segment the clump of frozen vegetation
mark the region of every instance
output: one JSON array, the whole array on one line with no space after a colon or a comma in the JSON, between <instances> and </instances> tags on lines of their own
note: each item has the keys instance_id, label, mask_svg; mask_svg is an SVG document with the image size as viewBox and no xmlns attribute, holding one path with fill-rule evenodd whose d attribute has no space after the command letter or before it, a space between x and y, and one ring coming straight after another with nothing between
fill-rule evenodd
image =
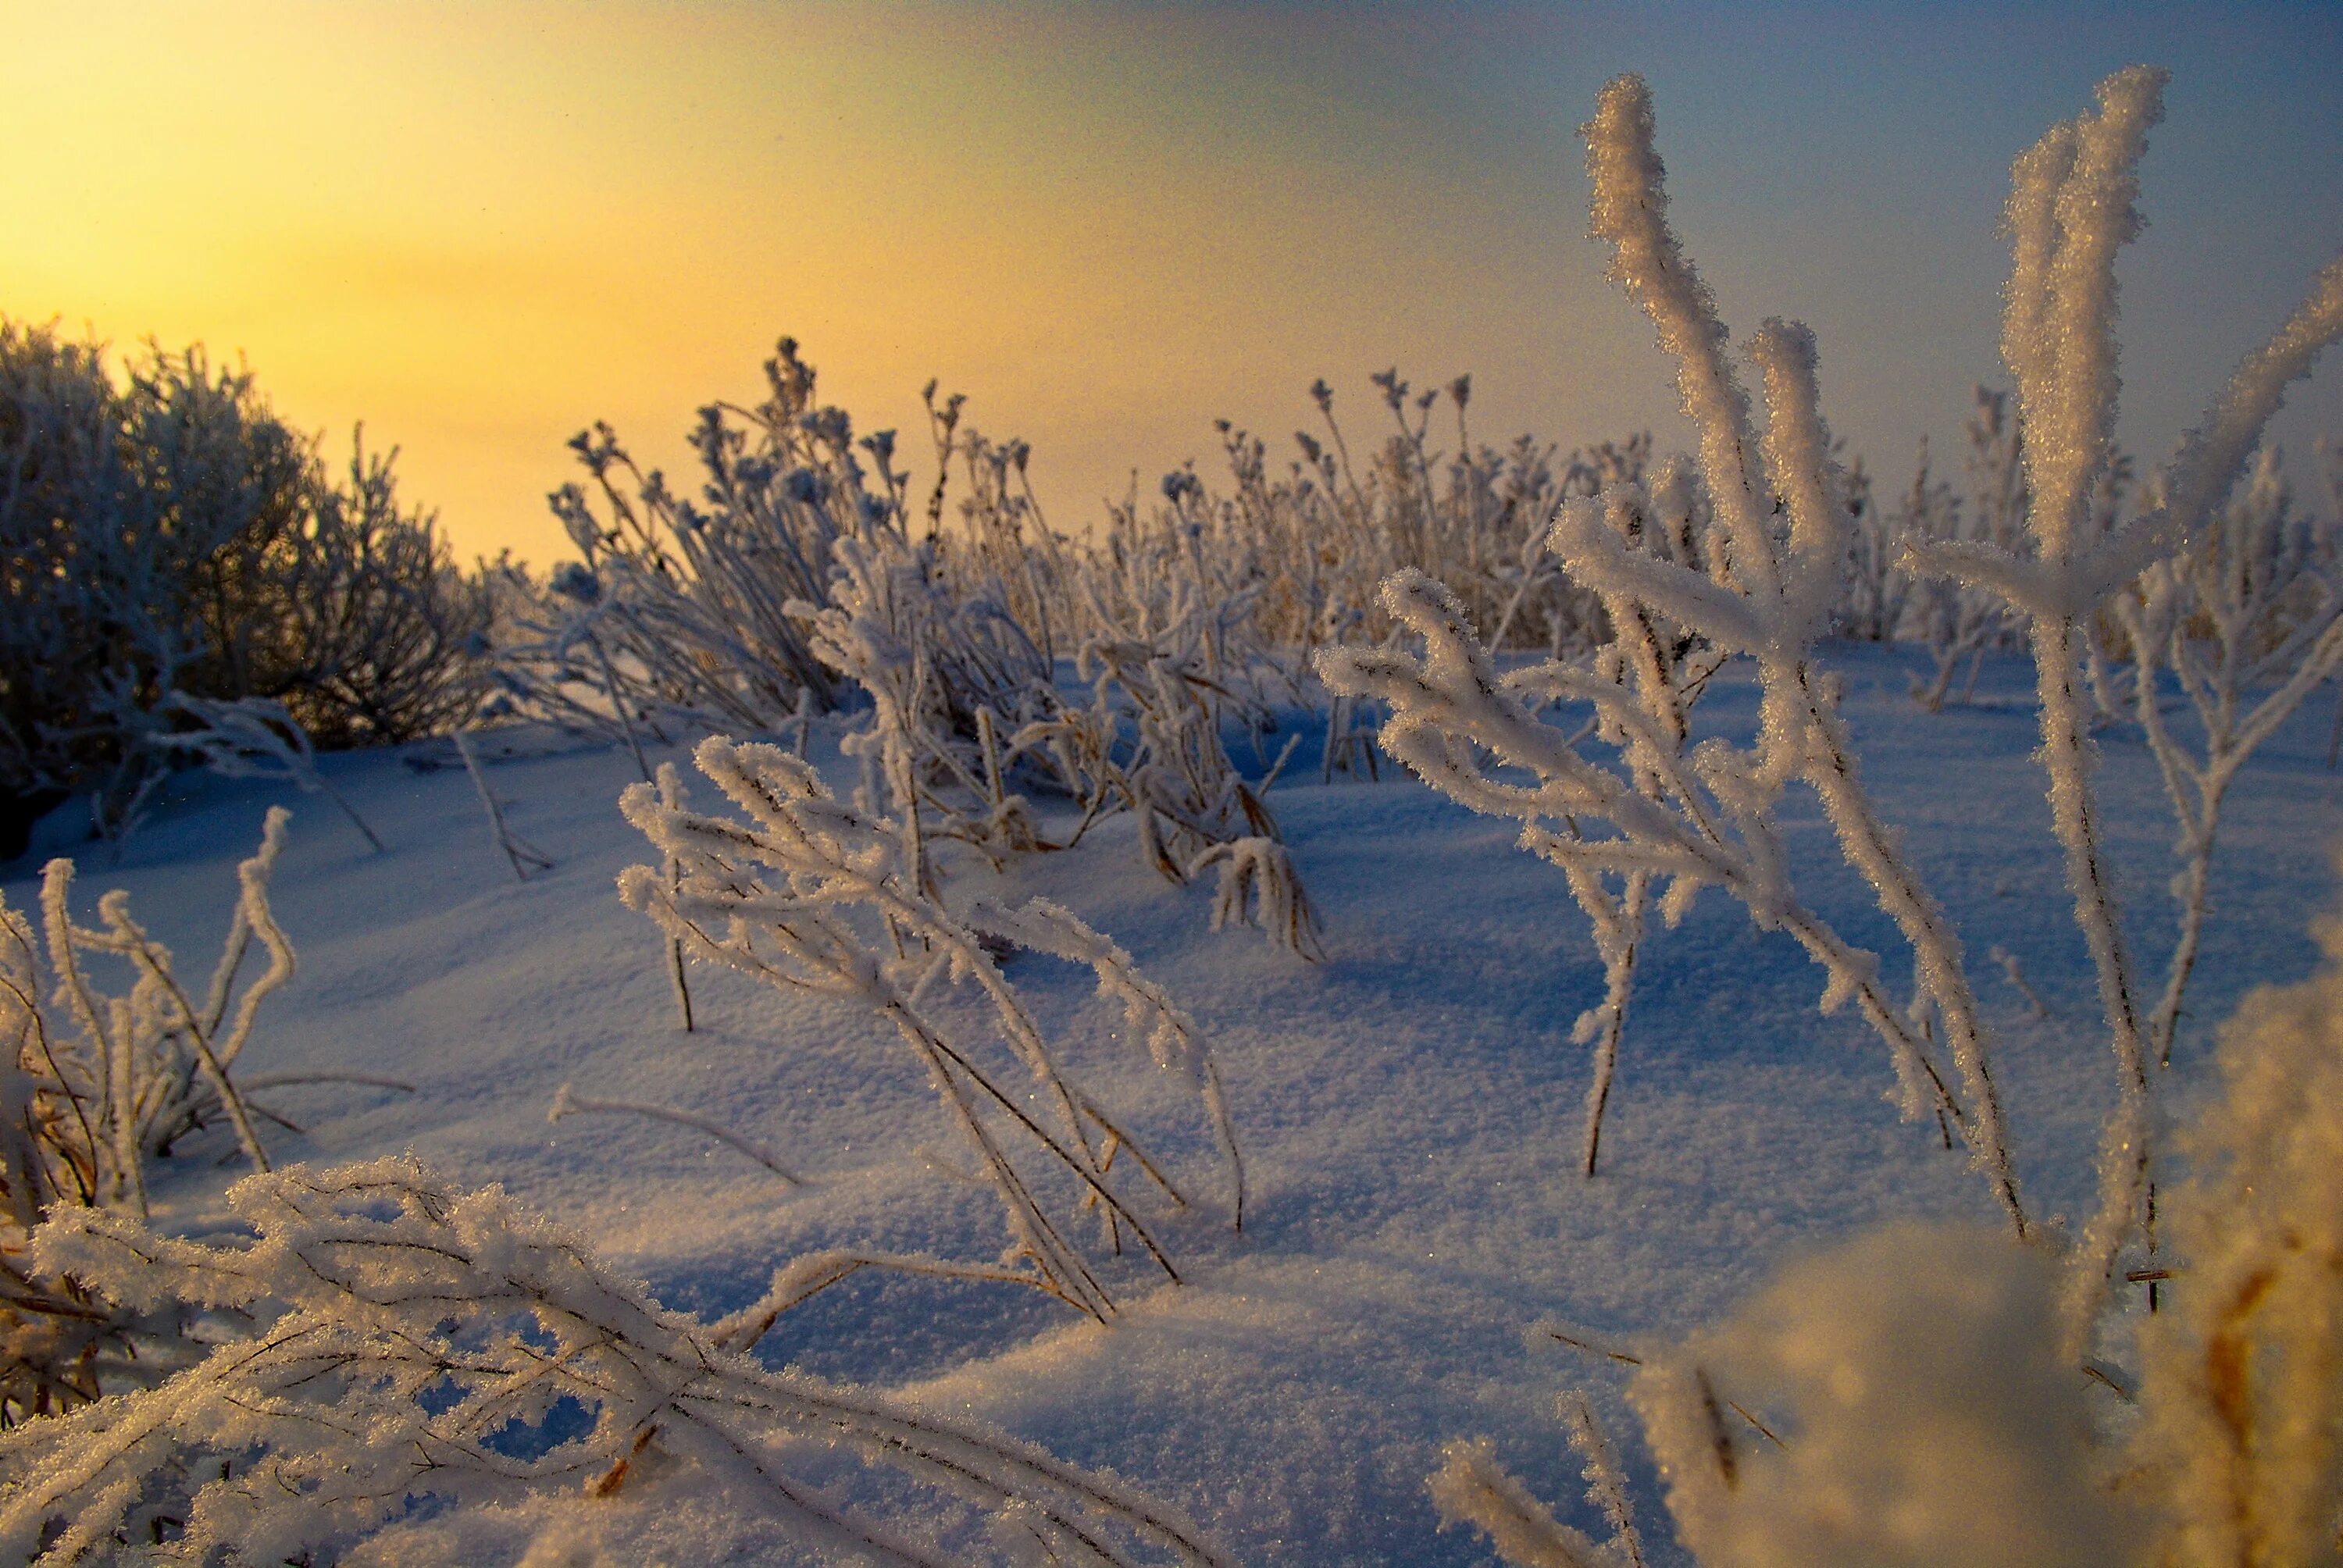
<instances>
[{"instance_id":1,"label":"clump of frozen vegetation","mask_svg":"<svg viewBox=\"0 0 2343 1568\"><path fill-rule=\"evenodd\" d=\"M774 1519L800 1544L882 1563L926 1566L972 1560L1212 1563L1224 1561L1191 1524L1123 1485L1053 1461L1036 1449L897 1402L760 1366L747 1352L777 1314L762 1310L709 1323L669 1311L568 1235L519 1210L498 1191L462 1191L398 1158L317 1173L298 1167L244 1180L228 1195L248 1239L202 1242L156 1234L128 1216L66 1210L36 1240L39 1266L134 1312L199 1312L210 1321L216 1347L169 1382L0 1434L0 1553L49 1568L90 1562L323 1561L434 1510L458 1510L454 1525L535 1503L560 1525L626 1488L710 1491L746 1520ZM842 1485L834 1455L857 1462L874 1478L860 1489Z\"/></svg>"},{"instance_id":2,"label":"clump of frozen vegetation","mask_svg":"<svg viewBox=\"0 0 2343 1568\"><path fill-rule=\"evenodd\" d=\"M269 910L268 881L284 843L287 812L270 810L258 852L242 863L229 934L200 1000L179 980L171 954L131 916L126 894L116 890L100 900L98 927L83 927L71 914L74 862L60 859L46 867L40 900L40 935L25 913L0 907L0 1426L86 1403L121 1383L145 1384L176 1369L170 1355L134 1349L134 1328L162 1343L171 1335L91 1300L84 1285L36 1259L29 1240L42 1216L82 1209L145 1215L148 1166L193 1133L226 1121L253 1168L268 1170L253 1105L234 1076L264 1001L293 976L296 954ZM121 995L102 990L94 964L126 964L132 983ZM258 975L238 981L256 948L266 960Z\"/></svg>"},{"instance_id":3,"label":"clump of frozen vegetation","mask_svg":"<svg viewBox=\"0 0 2343 1568\"><path fill-rule=\"evenodd\" d=\"M963 422L960 398L929 399L938 484L920 507L888 429L858 438L845 411L816 403L814 371L787 338L766 367L772 397L754 410L711 405L696 442L707 477L699 503L676 498L659 473L642 474L606 427L574 442L603 503L570 486L554 502L584 557L540 582L515 568L500 574L507 608L498 676L519 711L641 747L693 729L803 739L817 714L860 711L844 745L863 765L862 808L900 824L917 886L940 887L939 847L956 841L999 867L1016 857L1072 847L1101 819L1128 810L1139 819L1143 858L1173 882L1221 869L1215 925L1252 918L1285 947L1312 950L1315 920L1266 804L1228 756L1221 729L1234 721L1259 738L1274 722L1258 691L1265 672L1286 680L1262 641L1250 586L1215 579L1202 556L1078 548L1046 528L1024 477L1028 447L990 442ZM955 459L967 477L958 528L943 526ZM1046 829L1032 793L1071 804L1071 823ZM1074 654L1076 686L1061 684L1059 649Z\"/></svg>"},{"instance_id":4,"label":"clump of frozen vegetation","mask_svg":"<svg viewBox=\"0 0 2343 1568\"><path fill-rule=\"evenodd\" d=\"M1819 667L1815 646L1829 629L1849 548L1845 483L1821 419L1813 338L1801 326L1769 320L1751 345L1771 414L1761 440L1710 296L1668 228L1648 99L1636 78L1609 87L1588 133L1596 231L1615 247L1615 276L1655 321L1702 437L1699 505L1690 475L1672 475L1659 495L1634 481L1564 503L1546 546L1602 601L1614 628L1644 620L1651 638L1615 644L1590 668L1554 660L1500 678L1455 597L1420 574L1400 574L1383 589L1389 614L1425 639L1426 653L1332 649L1318 660L1329 686L1391 705L1382 743L1435 786L1475 809L1520 820L1522 846L1562 867L1595 924L1612 984L1604 1008L1581 1022L1582 1038L1602 1044L1597 1085L1606 1084L1647 898L1673 922L1704 885L1724 888L1765 928L1787 930L1825 970L1825 1010L1853 1000L1888 1048L1906 1115L1939 1114L1959 1131L1995 1198L2020 1235L2029 1228L2011 1162L1987 1033L1961 960L1960 944L1861 786L1834 681ZM1914 953L1915 991L1907 1004L1889 994L1878 955L1849 942L1798 896L1775 808L1788 787L1803 781L1819 797L1846 860L1864 875ZM1754 663L1763 691L1763 727L1751 745L1689 741L1688 707L1716 666L1736 657ZM1594 709L1594 729L1573 734L1538 719L1531 696ZM1603 1101L1591 1103L1586 1142L1592 1165ZM1584 750L1588 739L1608 749L1617 765ZM1656 656L1675 643L1688 645L1674 663Z\"/></svg>"},{"instance_id":5,"label":"clump of frozen vegetation","mask_svg":"<svg viewBox=\"0 0 2343 1568\"><path fill-rule=\"evenodd\" d=\"M1876 982L1872 955L1835 955L1805 934L1773 810L1788 783L1804 780L1916 957L1909 1026L1939 1025L1962 1070L1966 1109L1946 1103L2015 1226L2010 1241L1966 1231L1886 1231L1795 1271L1727 1326L1683 1348L1641 1353L1634 1393L1684 1544L1715 1565L1948 1560L2055 1563L2119 1561L2158 1534L2148 1562L2280 1563L2331 1555L2343 1484L2332 1377L2338 1271L2338 979L2333 972L2241 1020L2224 1050L2231 1095L2197 1135L2194 1180L2163 1197L2164 1224L2188 1243L2177 1312L2150 1321L2133 1377L2089 1359L2119 1253L2136 1241L2159 1261L2151 1093L2202 914L2203 864L2227 773L2334 666L2335 590L2309 538L2276 528L2275 467L2227 515L2220 511L2285 389L2343 329L2343 260L2266 347L2248 357L2161 480L2161 503L2118 525L2102 501L2114 487L2114 255L2137 230L2135 168L2160 109L2161 73L2133 67L2101 84L2098 110L2056 127L2016 162L2007 220L2016 252L2003 348L2018 386L2026 442L1985 427L2007 497L2023 447L2023 538L1912 530L1911 568L1998 598L2031 639L2053 820L2113 1043L2120 1093L2101 1141L2099 1207L2062 1261L2043 1249L2017 1199L1959 941L1865 799L1814 644L1847 560L1848 489L1818 417L1812 340L1803 328L1768 321L1750 346L1770 416L1759 438L1709 296L1669 231L1647 92L1636 77L1611 84L1587 132L1596 232L1615 247L1615 271L1675 357L1715 516L1704 561L1643 548L1654 506L1640 487L1564 508L1552 546L1612 616L1662 616L1758 671L1764 725L1748 749L1715 739L1684 753L1664 671L1549 666L1499 678L1454 598L1417 575L1393 578L1385 602L1426 640L1426 654L1341 652L1321 657L1329 683L1392 702L1385 746L1455 799L1523 823L1522 842L1581 882L1615 878L1586 903L1618 991L1616 899L1661 876L1675 906L1710 882L1802 939L1833 975L1826 1007ZM2182 819L2184 930L2166 1000L2148 1034L2106 873L2083 700L2088 623L2111 600L2133 646L2140 713ZM1568 1529L1471 1445L1455 1448L1433 1486L1446 1518L1482 1528L1511 1563L1619 1565L1639 1556L1624 1519L1605 1543ZM2156 668L2168 659L2201 712L2207 759L2197 765L2162 730ZM2097 1431L2084 1395L2090 1381L2140 1406L2133 1466L2109 1499L2117 1443ZM1604 767L1524 705L1530 690L1589 706L1621 766ZM1898 1048L1906 1112L1923 1108L1909 1064L1927 1058ZM2238 711L2247 689L2276 681L2259 708Z\"/></svg>"},{"instance_id":6,"label":"clump of frozen vegetation","mask_svg":"<svg viewBox=\"0 0 2343 1568\"><path fill-rule=\"evenodd\" d=\"M114 834L132 823L171 755L156 742L187 726L166 705L175 693L211 702L281 701L302 729L328 747L400 740L437 731L474 700L488 607L479 584L458 572L429 517L400 503L390 458L354 442L348 468L338 475L267 409L247 371L216 368L197 348L173 355L153 347L117 381L99 344L68 342L52 329L0 319L0 791L12 800L51 801L59 791L90 790L99 829Z\"/></svg>"},{"instance_id":7,"label":"clump of frozen vegetation","mask_svg":"<svg viewBox=\"0 0 2343 1568\"><path fill-rule=\"evenodd\" d=\"M1111 1172L1119 1154L1175 1207L1188 1202L1167 1171L1072 1074L994 958L994 946L1022 948L1088 967L1160 1067L1192 1081L1227 1162L1232 1222L1242 1228L1243 1170L1216 1068L1192 1021L1111 941L1061 907L1036 899L1013 909L982 897L954 911L920 879L920 842L914 828L840 803L809 764L777 748L710 739L698 749L699 767L748 820L691 811L653 786L629 786L620 809L663 852L669 869L635 866L620 878L620 896L682 944L689 956L730 967L781 991L831 995L862 1005L905 1046L1004 1207L1013 1243L999 1262L960 1266L908 1259L912 1267L1028 1283L1102 1321L1115 1312L1114 1299L1077 1236L1086 1211L1118 1253L1127 1235L1170 1279L1179 1278L1135 1197L1121 1192ZM959 1024L954 1000L977 1004L990 1020L991 1040ZM1021 1067L1045 1109L1031 1111L1006 1069ZM1007 1065L987 1062L993 1050L1006 1050Z\"/></svg>"}]
</instances>

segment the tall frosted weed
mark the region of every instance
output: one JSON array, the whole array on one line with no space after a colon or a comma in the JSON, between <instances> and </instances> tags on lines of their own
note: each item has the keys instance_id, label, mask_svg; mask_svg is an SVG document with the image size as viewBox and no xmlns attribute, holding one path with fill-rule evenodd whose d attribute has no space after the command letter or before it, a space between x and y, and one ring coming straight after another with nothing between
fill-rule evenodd
<instances>
[{"instance_id":1,"label":"tall frosted weed","mask_svg":"<svg viewBox=\"0 0 2343 1568\"><path fill-rule=\"evenodd\" d=\"M2343 260L2328 266L2298 312L2242 365L2161 480L2161 504L2114 525L2115 254L2137 231L2135 168L2160 108L2162 73L2133 67L2100 85L2098 111L2056 127L2016 162L2006 220L2015 252L2003 342L2026 426L2024 538L1910 531L1912 568L1997 594L2029 629L2052 814L2117 1065L2119 1096L2101 1138L2099 1207L2056 1268L2000 1180L2017 1243L1964 1230L1892 1228L1795 1268L1730 1322L1684 1345L1643 1351L1632 1391L1683 1544L1715 1565L1907 1562L2298 1563L2332 1557L2343 1493L2336 1402L2343 1141L2341 964L2308 984L2249 1002L2222 1048L2227 1097L2193 1133L2194 1175L2157 1202L2151 1097L2193 953L2220 794L2236 765L2334 667L2335 591L2317 545L2279 527L2273 458L2240 503L2220 512L2281 392L2343 328ZM1749 842L1789 778L1804 777L1916 955L1913 1019L1934 1013L1962 1058L1973 1105L1992 1105L1969 1001L1958 940L1863 801L1829 684L1811 672L1812 607L1847 513L1815 410L1812 342L1801 329L1769 322L1751 345L1772 416L1758 443L1706 294L1669 234L1645 89L1632 76L1611 84L1587 132L1596 229L1677 362L1721 535L1723 568L1702 574L1623 547L1594 506L1564 508L1554 545L1619 618L1622 606L1662 608L1758 668L1765 729L1747 753L1709 741L1700 775ZM1411 765L1467 803L1523 819L1523 840L1581 876L1660 865L1686 881L1695 841L1655 806L1691 814L1699 797L1667 776L1597 774L1552 729L1531 742L1517 678L1496 682L1453 601L1420 579L1397 578L1389 602L1417 605L1429 656L1326 657L1329 681L1389 694ZM2107 876L2083 698L2091 621L2112 603L2137 663L2132 690L2181 820L2183 933L2157 1017L2146 1022ZM1603 1543L1561 1523L1476 1447L1458 1446L1432 1484L1445 1520L1478 1528L1516 1564L1618 1564L1635 1548L1624 1518ZM2132 1373L2090 1358L2119 1252L2136 1240L2157 1261L2157 1218L2184 1250L2175 1311L2144 1318ZM2167 659L2201 715L2206 759L2197 763L2164 730L2156 669ZM1538 813L1584 803L1618 829L1600 858L1539 830ZM1777 921L1785 862L1717 881ZM2138 1410L2128 1442L2109 1438L2086 1400L2093 1385ZM1534 788L1496 782L1469 763L1473 743L1537 776ZM1981 1163L2006 1176L2006 1154L1964 1122ZM1604 723L1621 699L1581 688ZM2241 714L2246 690L2277 683Z\"/></svg>"}]
</instances>

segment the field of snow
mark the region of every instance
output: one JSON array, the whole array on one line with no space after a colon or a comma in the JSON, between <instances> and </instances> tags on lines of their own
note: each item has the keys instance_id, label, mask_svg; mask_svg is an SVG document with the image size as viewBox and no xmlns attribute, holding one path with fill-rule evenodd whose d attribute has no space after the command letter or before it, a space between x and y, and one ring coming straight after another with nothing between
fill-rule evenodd
<instances>
[{"instance_id":1,"label":"field of snow","mask_svg":"<svg viewBox=\"0 0 2343 1568\"><path fill-rule=\"evenodd\" d=\"M1680 1332L1723 1313L1791 1255L1889 1216L1996 1215L1935 1127L1897 1121L1886 1061L1858 1020L1815 1013L1820 978L1786 936L1761 934L1720 894L1654 940L1639 978L1596 1181L1575 1170L1587 1060L1570 1026L1602 990L1601 964L1559 874L1514 849L1505 825L1469 815L1408 778L1320 786L1313 775L1269 797L1324 924L1322 963L1207 925L1209 892L1167 885L1141 864L1130 818L1109 820L1072 852L1014 864L998 891L1056 899L1122 944L1202 1024L1224 1077L1252 1176L1246 1228L1233 1235L1204 1127L1168 1151L1202 1201L1161 1228L1186 1282L1170 1287L1129 1261L1110 1278L1124 1310L1102 1328L1027 1290L862 1275L790 1314L759 1353L990 1423L1172 1501L1248 1563L1431 1565L1489 1561L1484 1542L1436 1527L1423 1482L1447 1440L1488 1434L1505 1465L1583 1528L1597 1528L1554 1413L1559 1390L1587 1386L1624 1447L1648 1537L1666 1520L1612 1374L1532 1330L1549 1316L1618 1334ZM521 733L488 771L516 828L558 862L521 885L492 849L472 786L444 744L326 759L326 772L383 836L380 856L322 799L194 774L114 866L53 817L0 886L20 910L47 854L80 856L79 908L114 886L188 968L214 951L234 877L272 802L297 813L273 902L302 960L243 1061L246 1076L335 1070L404 1080L415 1091L317 1082L258 1094L301 1131L267 1130L276 1158L327 1164L407 1151L463 1185L496 1183L583 1236L672 1305L715 1316L757 1296L777 1262L843 1243L990 1261L1007 1234L916 1064L869 1016L697 968L698 1032L676 1030L656 932L614 896L614 875L649 855L613 804L636 770L628 753ZM1870 787L1962 930L1995 1029L2022 1176L2037 1212L2080 1212L2114 1074L2039 784L2029 664L1988 664L1976 705L1926 716L1904 694L1912 650L1835 646ZM2331 906L2343 786L2324 766L2328 710L2320 699L2262 749L2237 786L2215 871L2212 925L2176 1062L2185 1104L2214 1026L2250 987L2309 972L2312 918ZM2133 732L2104 736L2099 782L2128 936L2146 967L2160 966L2171 927L2169 819L2153 765ZM1110 1037L1121 1018L1072 968L1021 953L1007 970L1112 1103L1189 1129L1192 1111ZM709 1521L646 1487L631 1526L640 1562L787 1561L745 1521ZM1816 906L1852 938L1899 950L1810 804L1792 799L1801 877ZM561 1084L582 1095L659 1101L728 1123L810 1178L798 1189L689 1130L629 1117L546 1118ZM161 1223L201 1230L236 1151L224 1128L181 1147L158 1193ZM1753 722L1754 689L1721 683L1700 711L1711 727ZM433 1560L427 1520L380 1545L407 1563ZM996 884L980 862L951 862L948 900ZM2013 953L2046 1018L1986 954ZM841 785L834 734L811 753Z\"/></svg>"}]
</instances>

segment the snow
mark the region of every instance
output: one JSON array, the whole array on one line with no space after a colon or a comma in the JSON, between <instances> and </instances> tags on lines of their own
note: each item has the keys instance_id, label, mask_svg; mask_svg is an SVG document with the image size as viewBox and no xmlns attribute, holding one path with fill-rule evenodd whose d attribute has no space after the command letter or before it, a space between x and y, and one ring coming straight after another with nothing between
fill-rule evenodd
<instances>
[{"instance_id":1,"label":"snow","mask_svg":"<svg viewBox=\"0 0 2343 1568\"><path fill-rule=\"evenodd\" d=\"M1788 936L1762 934L1719 892L1645 943L1595 1181L1577 1175L1578 1119L1590 1065L1571 1028L1603 996L1603 964L1561 874L1513 847L1513 832L1386 770L1384 782L1280 782L1271 802L1323 926L1322 963L1209 925L1210 888L1170 886L1142 866L1130 817L1102 824L1073 853L1024 857L998 876L972 857L945 862L948 898L1057 901L1123 947L1202 1027L1226 1085L1251 1181L1243 1233L1231 1232L1206 1130L1165 1151L1204 1198L1160 1231L1187 1282L1167 1287L1130 1260L1109 1281L1124 1310L1104 1327L1030 1291L864 1273L792 1312L759 1349L770 1364L885 1387L950 1417L973 1417L1164 1498L1252 1564L1485 1563L1480 1537L1439 1527L1426 1481L1453 1441L1493 1438L1495 1461L1574 1529L1604 1540L1554 1401L1582 1384L1617 1443L1653 1560L1682 1563L1615 1373L1530 1331L1554 1318L1617 1337L1678 1336L1728 1317L1788 1260L1893 1218L1996 1222L1989 1196L1927 1123L1898 1121L1891 1074L1858 1018L1815 1014L1820 977ZM491 1184L590 1241L669 1306L713 1318L755 1299L790 1257L841 1245L990 1261L1007 1232L917 1067L866 1013L837 999L789 998L702 964L690 971L699 1031L677 1030L659 933L615 896L617 873L655 856L615 805L638 769L627 751L527 736L518 756L487 760L513 826L557 862L521 883L488 840L473 786L447 745L320 759L319 769L388 846L374 854L347 819L281 783L189 777L113 867L56 817L0 883L11 907L32 908L44 855L78 854L77 915L116 886L155 937L185 954L212 951L241 860L272 804L297 813L271 893L301 968L263 1011L243 1071L357 1070L416 1084L413 1095L339 1082L259 1092L305 1131L265 1130L273 1160L328 1164L410 1151L457 1186ZM2036 1214L2087 1212L2093 1141L2113 1091L2104 1033L2039 780L2030 662L1990 656L1975 706L1926 715L1905 694L1926 650L1827 644L1867 784L1973 953L2006 948L2049 1010L1978 963L2021 1177ZM2182 1019L2172 1101L2202 1092L2211 1030L2252 986L2310 972L2343 793L2323 765L2328 704L2316 699L2262 749L2234 787L2191 1017ZM2169 819L2152 759L2128 730L2099 737L2105 846L2134 950L2159 958L2173 931ZM1115 1107L1161 1111L1185 1091L1117 1039L1122 1012L1076 967L1021 954L1006 971L1093 1087ZM1904 953L1808 795L1794 791L1783 814L1806 896L1848 939ZM782 1549L703 1509L631 1503L632 1561L789 1561ZM187 1141L155 1172L158 1218L192 1232L219 1220L224 1129ZM798 1189L690 1128L618 1114L547 1121L563 1083L581 1098L661 1103L734 1128L809 1181ZM1755 731L1755 685L1728 671L1699 711L1705 733ZM854 773L818 735L810 756L839 788ZM544 1541L530 1561L597 1560Z\"/></svg>"}]
</instances>

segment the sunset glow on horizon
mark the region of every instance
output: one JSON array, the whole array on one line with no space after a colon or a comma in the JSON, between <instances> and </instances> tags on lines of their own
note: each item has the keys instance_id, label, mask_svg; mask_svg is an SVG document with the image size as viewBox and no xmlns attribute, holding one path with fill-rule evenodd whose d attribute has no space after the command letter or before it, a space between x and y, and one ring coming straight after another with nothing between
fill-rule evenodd
<instances>
[{"instance_id":1,"label":"sunset glow on horizon","mask_svg":"<svg viewBox=\"0 0 2343 1568\"><path fill-rule=\"evenodd\" d=\"M1899 484L1917 437L1956 432L1971 382L1998 377L1995 320L2005 258L1994 231L2010 156L2130 58L2172 66L2171 112L2144 166L2148 232L2125 262L2127 442L2151 462L2343 243L2343 22L2311 7L2200 13L1933 8L1861 17L1834 10L1482 6L464 4L251 0L251 4L18 6L0 72L9 242L0 248L0 314L246 358L277 411L342 456L359 419L371 445L397 445L408 499L436 508L462 557L508 548L539 562L568 549L541 498L575 471L561 443L598 417L679 475L694 408L717 397L751 401L776 335L799 338L830 400L925 453L917 389L931 377L967 395L976 427L1034 443L1034 479L1058 528L1087 528L1106 498L1190 458L1216 467L1216 415L1282 439L1315 416L1302 389L1323 374L1354 429L1381 419L1363 377L1389 364L1424 387L1474 374L1474 437L1590 442L1650 426L1678 440L1666 365L1585 235L1584 159L1574 136L1604 78L1634 68L1652 79L1678 224L1735 323L1800 317L1822 341L1825 409L1887 485ZM2330 366L2299 389L2278 432L2291 447L2343 428L2343 374Z\"/></svg>"}]
</instances>

